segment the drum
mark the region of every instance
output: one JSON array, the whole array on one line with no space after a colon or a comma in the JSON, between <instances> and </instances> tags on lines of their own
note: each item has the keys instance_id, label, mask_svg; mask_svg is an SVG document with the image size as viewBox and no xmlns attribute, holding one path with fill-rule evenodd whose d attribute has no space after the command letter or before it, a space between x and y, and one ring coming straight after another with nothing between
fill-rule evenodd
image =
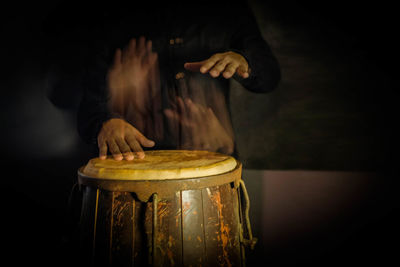
<instances>
[{"instance_id":1,"label":"drum","mask_svg":"<svg viewBox=\"0 0 400 267\"><path fill-rule=\"evenodd\" d=\"M135 159L131 161L116 161L111 158L104 160L97 158L92 159L78 171L78 181L83 195L80 222L80 250L85 266L243 266L245 262L245 246L253 247L256 241L252 236L248 215L249 207L248 196L241 177L241 163L232 157L218 153L202 151L165 150L163 151L147 151L144 159Z\"/></svg>"}]
</instances>

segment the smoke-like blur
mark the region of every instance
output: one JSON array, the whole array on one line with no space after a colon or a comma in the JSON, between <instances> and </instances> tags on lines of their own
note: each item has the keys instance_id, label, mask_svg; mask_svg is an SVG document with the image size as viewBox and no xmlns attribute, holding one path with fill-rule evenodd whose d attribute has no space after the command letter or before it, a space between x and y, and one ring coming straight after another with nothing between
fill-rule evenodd
<instances>
[{"instance_id":1,"label":"smoke-like blur","mask_svg":"<svg viewBox=\"0 0 400 267\"><path fill-rule=\"evenodd\" d=\"M213 83L206 82L210 78L203 74L186 71L177 73L175 77L176 83L160 84L160 73L157 53L152 50L152 41L142 36L137 41L134 37L125 48L116 50L113 62L109 69L107 77L107 85L110 97L109 106L111 113L116 114L128 122L148 138L156 142L162 142L180 149L196 149L223 152L221 153L232 154L234 149L234 137L230 118L225 97L219 88Z\"/></svg>"},{"instance_id":2,"label":"smoke-like blur","mask_svg":"<svg viewBox=\"0 0 400 267\"><path fill-rule=\"evenodd\" d=\"M150 40L146 41L143 36L138 40L132 39L127 47L122 51L119 49L116 51L113 64L110 68L107 77L107 82L110 96L109 107L112 112L118 114L137 128L140 132L145 133L153 139L160 139L163 134L161 115L156 111L161 109L160 81L158 65L157 54L152 51L152 44Z\"/></svg>"}]
</instances>

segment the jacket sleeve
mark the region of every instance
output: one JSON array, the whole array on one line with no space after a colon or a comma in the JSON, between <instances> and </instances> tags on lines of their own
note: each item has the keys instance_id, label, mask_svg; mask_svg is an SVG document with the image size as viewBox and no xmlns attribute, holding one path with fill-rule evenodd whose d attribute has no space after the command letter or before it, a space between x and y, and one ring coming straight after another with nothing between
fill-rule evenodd
<instances>
[{"instance_id":1,"label":"jacket sleeve","mask_svg":"<svg viewBox=\"0 0 400 267\"><path fill-rule=\"evenodd\" d=\"M101 129L103 123L108 120L114 117L108 110L107 99L97 92L92 91L88 88L84 88L86 89L84 93L78 110L77 119L77 124L78 132L81 138L87 143L93 145L97 145L97 137Z\"/></svg>"},{"instance_id":2,"label":"jacket sleeve","mask_svg":"<svg viewBox=\"0 0 400 267\"><path fill-rule=\"evenodd\" d=\"M247 90L258 93L264 93L269 92L276 88L281 78L280 66L269 45L263 38L255 18L247 3L243 6L233 6L231 14L233 14L232 21L234 26L231 41L231 50L235 52L239 53L245 57L251 70L249 78L244 79L235 75L235 77Z\"/></svg>"},{"instance_id":3,"label":"jacket sleeve","mask_svg":"<svg viewBox=\"0 0 400 267\"><path fill-rule=\"evenodd\" d=\"M106 84L106 75L109 64L109 52L103 42L99 41L99 45L103 43L103 47L96 45L94 46L90 45L91 54L88 58L86 66L86 71L84 81L84 92L78 109L77 118L77 127L80 137L87 143L93 145L97 144L97 137L104 122L112 118L119 118L119 116L110 112L108 104L109 99L109 95Z\"/></svg>"}]
</instances>

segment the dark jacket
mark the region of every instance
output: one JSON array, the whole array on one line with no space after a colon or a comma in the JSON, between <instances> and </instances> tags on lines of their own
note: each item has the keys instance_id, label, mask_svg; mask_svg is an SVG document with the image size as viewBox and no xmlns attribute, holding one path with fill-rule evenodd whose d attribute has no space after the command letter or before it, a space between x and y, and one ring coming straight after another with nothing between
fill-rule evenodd
<instances>
[{"instance_id":1,"label":"dark jacket","mask_svg":"<svg viewBox=\"0 0 400 267\"><path fill-rule=\"evenodd\" d=\"M85 61L84 90L78 113L78 130L80 135L87 143L95 145L103 122L118 115L111 113L108 107L109 94L106 87L106 74L112 62L116 49L125 47L131 38L145 37L153 41L153 51L158 52L163 100L163 108L168 107L171 94L182 96L182 84L188 84L194 82L201 84L202 92L187 91L185 97L195 97L200 94L206 98L205 103L213 102L207 95L222 95L224 99L224 107L215 107L226 109L229 114L229 81L221 77L212 79L208 74L190 73L183 68L184 63L204 60L216 53L232 51L242 54L248 61L251 71L250 77L246 79L235 78L248 90L258 93L265 93L275 89L280 79L280 71L278 63L260 32L255 19L249 7L246 2L215 1L211 2L203 1L195 5L189 1L169 1L165 4L134 3L128 4L114 2L113 7L105 6L97 6L95 13L89 21L86 33L88 55ZM162 140L157 140L155 149L168 148L176 148L177 144L169 140L168 132ZM184 73L183 80L177 80L176 73Z\"/></svg>"}]
</instances>

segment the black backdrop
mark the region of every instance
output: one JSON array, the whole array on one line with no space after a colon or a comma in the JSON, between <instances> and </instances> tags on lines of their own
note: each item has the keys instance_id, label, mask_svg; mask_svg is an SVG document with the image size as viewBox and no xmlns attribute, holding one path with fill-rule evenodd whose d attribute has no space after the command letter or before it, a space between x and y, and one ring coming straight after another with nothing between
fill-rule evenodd
<instances>
[{"instance_id":1,"label":"black backdrop","mask_svg":"<svg viewBox=\"0 0 400 267\"><path fill-rule=\"evenodd\" d=\"M76 169L85 163L92 154L80 140L75 130L76 102L80 93L71 91L71 106L58 108L49 101L47 88L54 82L45 73L47 59L43 55L43 49L46 45L41 24L49 13L57 6L58 1L48 2L11 3L7 8L2 8L1 25L2 32L1 45L2 72L1 89L1 158L3 174L2 213L4 243L7 247L6 254L17 266L33 262L45 263L56 258L62 263L59 252L63 249L62 234L65 230L68 197L72 186L76 181ZM395 42L395 8L384 1L357 4L344 1L249 1L259 8L256 13L262 16L271 15L273 22L281 28L299 27L314 36L314 41L328 51L338 51L337 47L346 47L345 51L330 56L355 57L374 70L355 79L368 79L372 85L357 89L367 104L365 110L374 115L371 119L374 140L380 141L369 154L378 155L376 162L369 160L367 165L326 165L334 169L338 166L343 169L356 170L372 170L381 172L380 191L365 206L363 212L367 213L370 204L381 205L386 212L362 231L359 247L365 248L364 241L377 248L391 236L396 234L395 221L391 215L395 206L395 178L397 138L395 132L397 100L393 89L396 83L397 57L398 52ZM257 159L252 159L243 147L245 167L254 168L281 169L287 167L302 168L301 164L287 164L279 162L275 165L265 165ZM392 252L376 249L376 261L381 257L393 257ZM290 61L280 49L272 45L286 62ZM319 164L304 166L308 169L325 167ZM311 248L319 247L316 242ZM371 240L364 238L370 234ZM360 262L366 263L363 258Z\"/></svg>"}]
</instances>

